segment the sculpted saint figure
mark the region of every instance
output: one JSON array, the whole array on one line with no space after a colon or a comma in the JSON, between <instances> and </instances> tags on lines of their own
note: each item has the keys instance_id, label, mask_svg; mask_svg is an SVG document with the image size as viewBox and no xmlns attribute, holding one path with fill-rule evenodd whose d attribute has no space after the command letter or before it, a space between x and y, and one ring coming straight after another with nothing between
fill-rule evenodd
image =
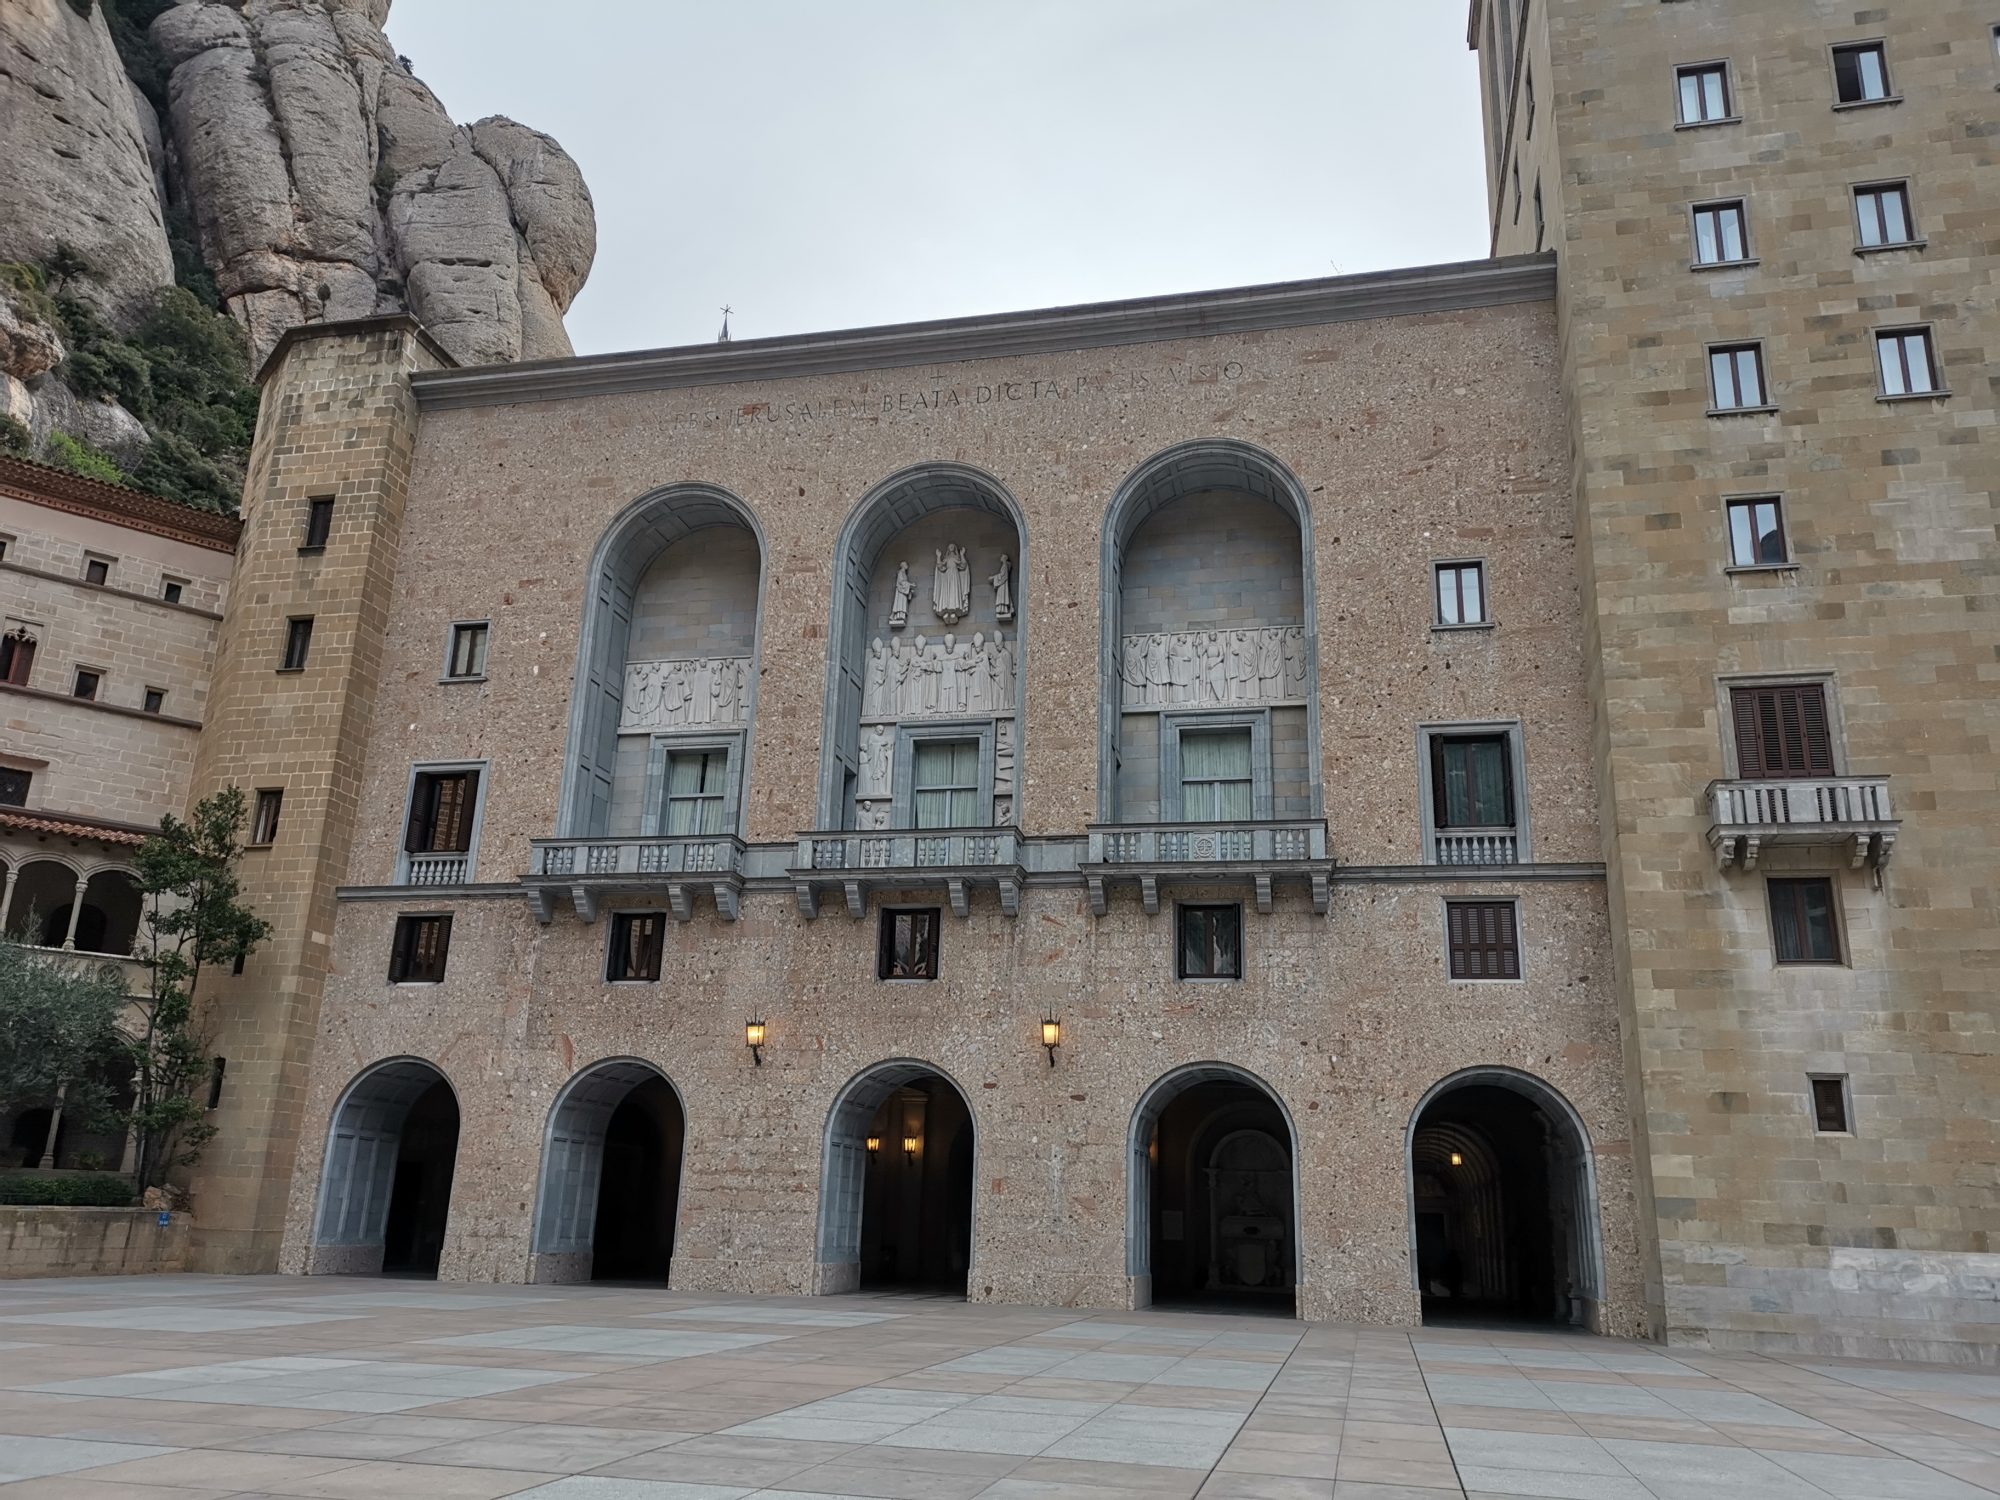
<instances>
[{"instance_id":1,"label":"sculpted saint figure","mask_svg":"<svg viewBox=\"0 0 2000 1500\"><path fill-rule=\"evenodd\" d=\"M1194 638L1187 634L1178 634L1171 638L1171 666L1172 702L1185 703L1196 701L1196 655Z\"/></svg>"},{"instance_id":2,"label":"sculpted saint figure","mask_svg":"<svg viewBox=\"0 0 2000 1500\"><path fill-rule=\"evenodd\" d=\"M1229 684L1230 701L1241 701L1252 696L1255 673L1254 654L1246 631L1238 629L1227 632L1226 649Z\"/></svg>"},{"instance_id":3,"label":"sculpted saint figure","mask_svg":"<svg viewBox=\"0 0 2000 1500\"><path fill-rule=\"evenodd\" d=\"M1168 702L1170 678L1169 656L1170 640L1166 635L1157 633L1146 638L1145 655L1143 671L1145 688L1141 701L1148 704L1163 704Z\"/></svg>"},{"instance_id":4,"label":"sculpted saint figure","mask_svg":"<svg viewBox=\"0 0 2000 1500\"><path fill-rule=\"evenodd\" d=\"M1228 701L1228 687L1226 657L1218 632L1210 630L1201 637L1200 654L1202 669L1202 701L1220 703Z\"/></svg>"},{"instance_id":5,"label":"sculpted saint figure","mask_svg":"<svg viewBox=\"0 0 2000 1500\"><path fill-rule=\"evenodd\" d=\"M739 718L743 683L741 662L734 658L724 658L710 663L712 708L711 721L718 723L732 723Z\"/></svg>"},{"instance_id":6,"label":"sculpted saint figure","mask_svg":"<svg viewBox=\"0 0 2000 1500\"><path fill-rule=\"evenodd\" d=\"M1266 629L1259 632L1257 645L1259 697L1274 699L1282 695L1281 631L1277 629Z\"/></svg>"},{"instance_id":7,"label":"sculpted saint figure","mask_svg":"<svg viewBox=\"0 0 2000 1500\"><path fill-rule=\"evenodd\" d=\"M1141 637L1129 637L1124 640L1120 663L1121 680L1123 688L1122 701L1129 706L1146 702L1145 645Z\"/></svg>"},{"instance_id":8,"label":"sculpted saint figure","mask_svg":"<svg viewBox=\"0 0 2000 1500\"><path fill-rule=\"evenodd\" d=\"M983 632L976 631L971 640L964 669L964 694L962 705L967 713L989 712L991 708L989 678L991 659Z\"/></svg>"},{"instance_id":9,"label":"sculpted saint figure","mask_svg":"<svg viewBox=\"0 0 2000 1500\"><path fill-rule=\"evenodd\" d=\"M870 644L865 670L863 696L863 716L886 716L889 712L887 701L890 665L888 651L882 638L878 636Z\"/></svg>"},{"instance_id":10,"label":"sculpted saint figure","mask_svg":"<svg viewBox=\"0 0 2000 1500\"><path fill-rule=\"evenodd\" d=\"M678 724L686 722L689 704L692 696L687 663L681 660L668 664L663 690L663 723Z\"/></svg>"},{"instance_id":11,"label":"sculpted saint figure","mask_svg":"<svg viewBox=\"0 0 2000 1500\"><path fill-rule=\"evenodd\" d=\"M988 578L994 592L995 608L995 618L1002 622L1011 621L1014 611L1012 595L1011 563L1008 555L1002 552L997 572Z\"/></svg>"},{"instance_id":12,"label":"sculpted saint figure","mask_svg":"<svg viewBox=\"0 0 2000 1500\"><path fill-rule=\"evenodd\" d=\"M628 701L624 716L627 722L642 728L655 726L659 710L659 667L655 662L634 665L630 670L628 685Z\"/></svg>"},{"instance_id":13,"label":"sculpted saint figure","mask_svg":"<svg viewBox=\"0 0 2000 1500\"><path fill-rule=\"evenodd\" d=\"M909 565L907 561L899 562L894 591L894 601L891 609L889 623L892 630L903 628L907 622L909 608L914 594L914 585L909 574Z\"/></svg>"},{"instance_id":14,"label":"sculpted saint figure","mask_svg":"<svg viewBox=\"0 0 2000 1500\"><path fill-rule=\"evenodd\" d=\"M891 685L887 713L900 718L913 711L915 703L917 666L915 650L899 638L894 644L891 668Z\"/></svg>"},{"instance_id":15,"label":"sculpted saint figure","mask_svg":"<svg viewBox=\"0 0 2000 1500\"><path fill-rule=\"evenodd\" d=\"M945 713L956 714L962 708L963 679L962 669L963 661L962 647L948 631L944 636L940 652L940 686L938 707Z\"/></svg>"},{"instance_id":16,"label":"sculpted saint figure","mask_svg":"<svg viewBox=\"0 0 2000 1500\"><path fill-rule=\"evenodd\" d=\"M954 625L968 613L971 604L969 568L964 550L956 544L948 544L942 549L934 549L935 564L932 605L934 614L947 625Z\"/></svg>"},{"instance_id":17,"label":"sculpted saint figure","mask_svg":"<svg viewBox=\"0 0 2000 1500\"><path fill-rule=\"evenodd\" d=\"M997 712L1013 713L1016 701L1016 663L1013 645L1003 633L996 630L991 671L994 685L992 698Z\"/></svg>"},{"instance_id":18,"label":"sculpted saint figure","mask_svg":"<svg viewBox=\"0 0 2000 1500\"><path fill-rule=\"evenodd\" d=\"M921 714L935 714L938 710L943 663L940 654L926 643L925 637L920 634L915 639L914 663L917 674L916 699L911 711Z\"/></svg>"},{"instance_id":19,"label":"sculpted saint figure","mask_svg":"<svg viewBox=\"0 0 2000 1500\"><path fill-rule=\"evenodd\" d=\"M892 743L888 729L877 727L864 732L859 750L859 794L864 797L885 795L891 784L891 765Z\"/></svg>"},{"instance_id":20,"label":"sculpted saint figure","mask_svg":"<svg viewBox=\"0 0 2000 1500\"><path fill-rule=\"evenodd\" d=\"M1307 666L1304 631L1301 626L1284 629L1282 648L1285 697L1304 697Z\"/></svg>"}]
</instances>

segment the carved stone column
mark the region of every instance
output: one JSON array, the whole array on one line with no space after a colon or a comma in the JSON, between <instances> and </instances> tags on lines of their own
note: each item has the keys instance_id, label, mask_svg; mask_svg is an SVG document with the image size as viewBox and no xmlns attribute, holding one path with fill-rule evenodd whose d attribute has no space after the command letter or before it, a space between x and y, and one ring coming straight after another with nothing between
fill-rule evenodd
<instances>
[{"instance_id":1,"label":"carved stone column","mask_svg":"<svg viewBox=\"0 0 2000 1500\"><path fill-rule=\"evenodd\" d=\"M65 951L75 951L77 930L87 891L89 875L78 876L70 913L68 929L62 946Z\"/></svg>"},{"instance_id":2,"label":"carved stone column","mask_svg":"<svg viewBox=\"0 0 2000 1500\"><path fill-rule=\"evenodd\" d=\"M0 890L0 934L5 932L7 919L10 912L19 872L17 867L9 866L5 873L4 890Z\"/></svg>"},{"instance_id":3,"label":"carved stone column","mask_svg":"<svg viewBox=\"0 0 2000 1500\"><path fill-rule=\"evenodd\" d=\"M59 1086L43 1151L38 1163L40 1170L51 1170L55 1165L58 1138L64 1111L67 1083Z\"/></svg>"}]
</instances>

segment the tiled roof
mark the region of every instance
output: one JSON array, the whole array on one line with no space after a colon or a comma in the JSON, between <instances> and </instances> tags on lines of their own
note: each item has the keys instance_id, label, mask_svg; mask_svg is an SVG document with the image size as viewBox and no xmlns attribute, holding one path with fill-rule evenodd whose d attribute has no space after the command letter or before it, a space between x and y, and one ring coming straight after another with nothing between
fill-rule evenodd
<instances>
[{"instance_id":1,"label":"tiled roof","mask_svg":"<svg viewBox=\"0 0 2000 1500\"><path fill-rule=\"evenodd\" d=\"M66 818L60 816L9 808L0 808L0 828L72 838L89 839L105 843L137 847L149 836L145 831L122 825Z\"/></svg>"},{"instance_id":2,"label":"tiled roof","mask_svg":"<svg viewBox=\"0 0 2000 1500\"><path fill-rule=\"evenodd\" d=\"M218 551L233 552L242 526L238 519L128 487L97 480L12 455L0 454L0 492L34 503L89 516Z\"/></svg>"}]
</instances>

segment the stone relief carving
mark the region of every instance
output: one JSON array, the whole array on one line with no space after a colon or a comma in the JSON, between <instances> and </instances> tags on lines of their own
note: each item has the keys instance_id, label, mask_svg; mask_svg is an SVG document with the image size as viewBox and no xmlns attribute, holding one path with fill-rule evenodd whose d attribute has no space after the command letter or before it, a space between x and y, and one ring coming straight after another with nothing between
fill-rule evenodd
<instances>
[{"instance_id":1,"label":"stone relief carving","mask_svg":"<svg viewBox=\"0 0 2000 1500\"><path fill-rule=\"evenodd\" d=\"M970 569L964 549L956 544L948 544L942 549L934 549L935 562L932 599L932 609L937 618L947 625L956 625L971 609Z\"/></svg>"},{"instance_id":2,"label":"stone relief carving","mask_svg":"<svg viewBox=\"0 0 2000 1500\"><path fill-rule=\"evenodd\" d=\"M861 734L856 795L860 799L891 796L893 776L894 734L889 727L877 725L864 729Z\"/></svg>"},{"instance_id":3,"label":"stone relief carving","mask_svg":"<svg viewBox=\"0 0 2000 1500\"><path fill-rule=\"evenodd\" d=\"M1300 627L1255 627L1251 628L1147 634L1124 637L1120 652L1121 706L1130 709L1192 705L1261 704L1304 700L1306 692L1307 660L1304 630Z\"/></svg>"},{"instance_id":4,"label":"stone relief carving","mask_svg":"<svg viewBox=\"0 0 2000 1500\"><path fill-rule=\"evenodd\" d=\"M1008 796L1014 792L1015 751L1014 720L1008 719L996 724L993 792L997 798Z\"/></svg>"},{"instance_id":5,"label":"stone relief carving","mask_svg":"<svg viewBox=\"0 0 2000 1500\"><path fill-rule=\"evenodd\" d=\"M730 657L633 662L626 664L619 732L629 732L709 726L739 726L746 720L749 657Z\"/></svg>"},{"instance_id":6,"label":"stone relief carving","mask_svg":"<svg viewBox=\"0 0 2000 1500\"><path fill-rule=\"evenodd\" d=\"M1014 643L999 631L990 640L980 631L967 639L948 632L935 641L920 633L910 640L873 638L868 648L863 673L862 720L875 720L1002 715L1014 713L1016 660Z\"/></svg>"},{"instance_id":7,"label":"stone relief carving","mask_svg":"<svg viewBox=\"0 0 2000 1500\"><path fill-rule=\"evenodd\" d=\"M909 575L909 563L905 561L899 564L894 590L894 601L891 608L889 623L891 630L902 629L907 623L909 608L914 595L914 585Z\"/></svg>"},{"instance_id":8,"label":"stone relief carving","mask_svg":"<svg viewBox=\"0 0 2000 1500\"><path fill-rule=\"evenodd\" d=\"M1008 554L1001 553L998 570L987 579L994 592L995 619L1003 623L1010 622L1014 616L1012 574L1012 565Z\"/></svg>"}]
</instances>

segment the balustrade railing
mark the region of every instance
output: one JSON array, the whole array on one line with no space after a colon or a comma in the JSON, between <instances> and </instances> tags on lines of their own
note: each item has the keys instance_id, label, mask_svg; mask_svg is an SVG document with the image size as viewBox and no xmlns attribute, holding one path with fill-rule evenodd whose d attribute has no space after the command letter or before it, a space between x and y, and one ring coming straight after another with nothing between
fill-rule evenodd
<instances>
[{"instance_id":1,"label":"balustrade railing","mask_svg":"<svg viewBox=\"0 0 2000 1500\"><path fill-rule=\"evenodd\" d=\"M1172 865L1222 863L1290 863L1326 860L1327 828L1323 820L1220 823L1173 823L1094 825L1087 830L1086 863L1108 865Z\"/></svg>"},{"instance_id":2,"label":"balustrade railing","mask_svg":"<svg viewBox=\"0 0 2000 1500\"><path fill-rule=\"evenodd\" d=\"M1854 866L1871 863L1880 869L1889 859L1900 824L1894 814L1887 776L1839 776L1779 780L1747 779L1714 781L1707 790L1711 820L1708 838L1721 867L1740 860L1745 868L1754 867L1763 845L1850 845Z\"/></svg>"},{"instance_id":3,"label":"balustrade railing","mask_svg":"<svg viewBox=\"0 0 2000 1500\"><path fill-rule=\"evenodd\" d=\"M1519 838L1515 829L1483 828L1479 829L1438 829L1433 834L1432 862L1441 865L1466 866L1497 866L1512 865L1519 862Z\"/></svg>"},{"instance_id":4,"label":"balustrade railing","mask_svg":"<svg viewBox=\"0 0 2000 1500\"><path fill-rule=\"evenodd\" d=\"M1019 863L1020 834L1015 829L813 832L798 836L797 868L831 873L1013 866Z\"/></svg>"},{"instance_id":5,"label":"balustrade railing","mask_svg":"<svg viewBox=\"0 0 2000 1500\"><path fill-rule=\"evenodd\" d=\"M404 884L415 886L441 886L463 884L466 878L469 866L469 854L461 853L414 853L407 855L407 872Z\"/></svg>"},{"instance_id":6,"label":"balustrade railing","mask_svg":"<svg viewBox=\"0 0 2000 1500\"><path fill-rule=\"evenodd\" d=\"M730 835L611 838L543 839L531 841L531 876L555 878L602 878L682 875L699 878L739 874L744 844Z\"/></svg>"}]
</instances>

